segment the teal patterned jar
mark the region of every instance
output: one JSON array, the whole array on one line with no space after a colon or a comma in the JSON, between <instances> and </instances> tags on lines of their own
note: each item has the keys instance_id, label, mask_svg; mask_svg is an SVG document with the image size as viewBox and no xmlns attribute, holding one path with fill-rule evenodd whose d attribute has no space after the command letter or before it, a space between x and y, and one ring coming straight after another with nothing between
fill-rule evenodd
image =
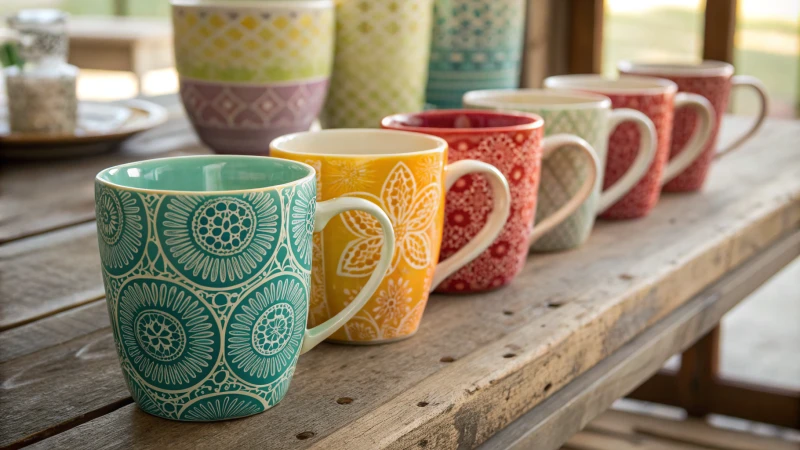
<instances>
[{"instance_id":1,"label":"teal patterned jar","mask_svg":"<svg viewBox=\"0 0 800 450\"><path fill-rule=\"evenodd\" d=\"M434 24L425 101L441 109L460 108L463 94L471 90L488 89L515 88L519 86L520 69L524 37L525 0L435 0Z\"/></svg>"},{"instance_id":2,"label":"teal patterned jar","mask_svg":"<svg viewBox=\"0 0 800 450\"><path fill-rule=\"evenodd\" d=\"M95 184L97 230L108 309L121 368L132 397L141 409L156 416L183 421L214 421L258 414L279 402L286 393L299 355L314 347L350 319L374 293L391 262L394 237L389 220L379 207L363 199L343 198L317 203L315 169L302 163L262 157L220 155L159 159L116 166L98 173ZM308 310L313 232L321 230L332 216L353 209L371 213L382 225L384 241L380 263L361 292L345 310L314 329L306 330Z\"/></svg>"}]
</instances>

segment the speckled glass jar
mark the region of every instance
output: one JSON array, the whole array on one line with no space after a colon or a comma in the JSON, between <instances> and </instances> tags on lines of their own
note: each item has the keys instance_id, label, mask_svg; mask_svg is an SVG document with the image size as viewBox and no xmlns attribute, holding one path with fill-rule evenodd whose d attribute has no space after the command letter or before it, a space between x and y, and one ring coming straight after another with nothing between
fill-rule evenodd
<instances>
[{"instance_id":1,"label":"speckled glass jar","mask_svg":"<svg viewBox=\"0 0 800 450\"><path fill-rule=\"evenodd\" d=\"M65 134L75 133L77 124L77 107L76 84L78 69L73 66L64 64L53 67L24 68L12 67L5 70L6 88L8 99L9 119L10 131L18 133Z\"/></svg>"}]
</instances>

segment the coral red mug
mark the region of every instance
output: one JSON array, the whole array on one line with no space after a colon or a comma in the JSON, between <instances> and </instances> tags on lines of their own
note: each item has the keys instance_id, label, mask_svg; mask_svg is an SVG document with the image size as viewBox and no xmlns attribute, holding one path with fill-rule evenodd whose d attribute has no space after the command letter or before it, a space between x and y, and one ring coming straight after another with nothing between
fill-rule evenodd
<instances>
[{"instance_id":1,"label":"coral red mug","mask_svg":"<svg viewBox=\"0 0 800 450\"><path fill-rule=\"evenodd\" d=\"M562 134L543 137L543 118L533 114L474 110L435 110L411 114L398 114L384 118L380 124L385 128L428 134L443 138L449 144L448 163L469 159L475 159L495 166L508 180L511 198L511 213L500 234L480 256L448 277L436 288L436 292L456 293L479 292L509 284L523 268L530 244L571 216L593 193L600 165L595 151L585 140L573 135ZM445 218L440 258L444 259L460 250L482 229L494 207L494 200L487 181L483 175L472 174L460 177L446 195ZM541 177L542 160L564 146L574 146L582 151L590 169L580 189L569 198L564 199L563 206L534 227L537 198Z\"/></svg>"},{"instance_id":2,"label":"coral red mug","mask_svg":"<svg viewBox=\"0 0 800 450\"><path fill-rule=\"evenodd\" d=\"M712 104L716 114L711 137L699 157L668 183L664 186L664 190L676 192L700 190L705 181L713 159L722 156L739 147L756 133L763 123L768 110L768 95L761 81L751 76L734 75L734 66L724 62L707 60L697 64L645 64L623 61L618 64L619 73L650 76L668 79L677 84L679 91L701 95ZM725 148L716 151L716 143L723 116L726 110L732 88L741 86L751 87L759 97L760 109L755 121L749 129ZM675 112L670 158L677 158L682 152L691 136L699 125L697 114L688 108Z\"/></svg>"},{"instance_id":3,"label":"coral red mug","mask_svg":"<svg viewBox=\"0 0 800 450\"><path fill-rule=\"evenodd\" d=\"M545 87L549 89L566 89L593 92L610 97L614 109L623 108L635 109L645 114L654 123L658 142L655 156L648 172L635 187L613 205L602 213L600 217L606 219L631 219L646 216L656 205L660 197L661 187L679 174L700 156L711 136L714 120L713 107L703 96L679 92L677 85L669 80L656 78L627 76L616 79L608 79L598 75L564 75L545 78ZM621 124L612 134L609 141L604 181L604 190L612 185L625 174L637 158L640 139L640 133L633 124ZM698 128L684 145L680 158L669 159L674 113L681 108L692 108L701 120Z\"/></svg>"}]
</instances>

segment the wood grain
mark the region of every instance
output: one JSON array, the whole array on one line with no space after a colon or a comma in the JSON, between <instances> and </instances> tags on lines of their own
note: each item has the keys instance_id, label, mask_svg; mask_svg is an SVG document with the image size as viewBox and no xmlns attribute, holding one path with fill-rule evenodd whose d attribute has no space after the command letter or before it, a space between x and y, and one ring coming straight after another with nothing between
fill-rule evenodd
<instances>
[{"instance_id":1,"label":"wood grain","mask_svg":"<svg viewBox=\"0 0 800 450\"><path fill-rule=\"evenodd\" d=\"M42 317L96 300L104 296L95 223L91 222L50 233L17 241L0 246L0 283L4 287L0 292L0 331L15 327Z\"/></svg>"},{"instance_id":2,"label":"wood grain","mask_svg":"<svg viewBox=\"0 0 800 450\"><path fill-rule=\"evenodd\" d=\"M105 299L101 299L15 328L0 333L0 363L58 345L73 339L110 326Z\"/></svg>"},{"instance_id":3,"label":"wood grain","mask_svg":"<svg viewBox=\"0 0 800 450\"><path fill-rule=\"evenodd\" d=\"M603 32L604 12L604 0L571 0L569 30L569 73L577 74L590 73L601 73L602 67Z\"/></svg>"},{"instance_id":4,"label":"wood grain","mask_svg":"<svg viewBox=\"0 0 800 450\"><path fill-rule=\"evenodd\" d=\"M590 423L586 430L576 435L568 441L562 450L620 450L624 449L649 450L723 449L728 450L798 450L796 443L785 441L778 438L759 436L754 434L716 428L697 419L678 420L666 419L639 414L635 414L612 410L605 413Z\"/></svg>"},{"instance_id":5,"label":"wood grain","mask_svg":"<svg viewBox=\"0 0 800 450\"><path fill-rule=\"evenodd\" d=\"M138 136L127 142L116 152L89 158L49 161L45 164L38 162L3 161L0 165L0 232L0 243L6 242L85 222L94 220L94 177L100 170L116 165L149 158L208 152L198 144L196 137L188 132L185 119L174 119L163 126Z\"/></svg>"},{"instance_id":6,"label":"wood grain","mask_svg":"<svg viewBox=\"0 0 800 450\"><path fill-rule=\"evenodd\" d=\"M755 256L662 320L634 338L613 354L576 379L542 403L493 436L481 446L481 450L504 450L533 448L544 450L557 448L609 407L616 399L625 395L652 375L673 355L685 349L718 324L723 315L759 287L774 274L800 254L800 230L774 244L768 249Z\"/></svg>"},{"instance_id":7,"label":"wood grain","mask_svg":"<svg viewBox=\"0 0 800 450\"><path fill-rule=\"evenodd\" d=\"M704 193L666 196L650 217L639 221L600 223L589 242L581 249L564 253L532 256L519 278L508 288L478 296L432 298L420 330L413 339L392 345L361 348L326 345L302 357L288 395L274 410L245 420L211 424L181 424L151 417L128 405L38 443L41 448L63 447L160 446L168 442L171 448L250 446L290 448L444 448L476 446L608 356L717 279L800 224L800 155L795 150L800 143L800 124L770 121L763 132L738 152L719 162ZM59 421L103 408L116 397L84 399L86 394L77 389L59 405ZM117 365L114 355L102 355L104 377L93 377L92 387L113 393L123 382L109 367ZM352 397L353 403L343 405L336 402L338 397ZM88 376L77 364L73 377ZM46 374L51 380L60 379L58 371ZM10 404L11 416L20 407ZM768 147L769 157L759 152ZM72 349L63 347L64 356Z\"/></svg>"},{"instance_id":8,"label":"wood grain","mask_svg":"<svg viewBox=\"0 0 800 450\"><path fill-rule=\"evenodd\" d=\"M702 57L706 60L713 60L722 61L730 63L734 63L734 55L735 39L737 7L738 0L706 0L704 17L703 52Z\"/></svg>"}]
</instances>

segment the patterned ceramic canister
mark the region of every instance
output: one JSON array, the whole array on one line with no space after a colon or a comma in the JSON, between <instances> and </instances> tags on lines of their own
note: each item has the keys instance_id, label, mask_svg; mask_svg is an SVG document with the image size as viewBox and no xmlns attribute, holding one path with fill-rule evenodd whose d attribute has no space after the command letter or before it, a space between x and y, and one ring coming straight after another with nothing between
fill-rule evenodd
<instances>
[{"instance_id":1,"label":"patterned ceramic canister","mask_svg":"<svg viewBox=\"0 0 800 450\"><path fill-rule=\"evenodd\" d=\"M479 89L515 88L519 86L520 68L524 37L525 0L435 0L434 25L426 97L426 101L440 108L460 108L464 92Z\"/></svg>"},{"instance_id":2,"label":"patterned ceramic canister","mask_svg":"<svg viewBox=\"0 0 800 450\"><path fill-rule=\"evenodd\" d=\"M180 79L181 98L192 124L202 141L218 153L253 154L268 154L270 140L283 134L308 130L321 109L326 95L333 59L334 29L334 6L332 0L245 2L208 2L200 0L172 0L172 11L176 64Z\"/></svg>"},{"instance_id":3,"label":"patterned ceramic canister","mask_svg":"<svg viewBox=\"0 0 800 450\"><path fill-rule=\"evenodd\" d=\"M440 138L402 131L401 130L326 130L315 133L301 133L280 138L272 143L272 155L304 162L315 167L318 173L318 193L321 200L341 196L369 199L384 209L392 222L396 235L394 259L378 291L354 318L332 336L335 341L358 344L376 344L410 337L417 331L430 291L444 279L482 253L499 234L509 214L509 189L505 178L493 166L470 159L447 165L447 143ZM369 273L374 269L382 239L373 219L361 213L346 213L334 219L325 231L316 236L312 278L311 324L321 323L350 303L354 293L359 291ZM438 263L445 209L445 193L459 178L468 173L481 173L487 176L497 206L474 239L457 253Z\"/></svg>"},{"instance_id":4,"label":"patterned ceramic canister","mask_svg":"<svg viewBox=\"0 0 800 450\"><path fill-rule=\"evenodd\" d=\"M432 0L347 0L337 2L336 13L337 26L335 59L330 91L320 121L323 128L370 128L377 127L381 118L396 111L418 111L423 109L425 85L429 52L432 9Z\"/></svg>"},{"instance_id":5,"label":"patterned ceramic canister","mask_svg":"<svg viewBox=\"0 0 800 450\"><path fill-rule=\"evenodd\" d=\"M685 93L677 93L677 86L669 80L649 77L622 77L618 79L606 79L599 75L565 75L546 78L544 82L546 88L588 91L610 97L613 108L626 108L638 110L648 117L654 124L657 141L656 153L646 174L628 193L602 213L601 217L607 219L632 219L646 216L656 205L660 197L661 187L676 176L699 157L711 135L714 117L714 112L710 103L702 96ZM633 123L623 123L612 133L608 144L607 157L603 189L612 186L625 175L637 159L641 137L640 132ZM688 142L680 157L669 160L670 144L675 110L684 107L692 108L700 117L701 125Z\"/></svg>"},{"instance_id":6,"label":"patterned ceramic canister","mask_svg":"<svg viewBox=\"0 0 800 450\"><path fill-rule=\"evenodd\" d=\"M647 172L655 155L656 149L655 127L647 116L635 110L623 108L612 110L610 98L595 94L578 92L561 92L533 89L472 91L464 95L464 107L522 111L537 114L544 119L545 137L561 133L573 134L587 141L596 152L600 165L599 175L591 196L565 221L532 243L531 251L556 251L578 247L588 239L596 216L629 192ZM543 161L536 220L540 222L553 214L567 201L579 191L586 178L591 175L591 167L578 147L569 147L556 152ZM637 128L641 137L635 161L621 177L611 186L602 191L607 155L607 145L610 134L619 124L632 122Z\"/></svg>"},{"instance_id":7,"label":"patterned ceramic canister","mask_svg":"<svg viewBox=\"0 0 800 450\"><path fill-rule=\"evenodd\" d=\"M95 185L98 238L107 303L122 372L134 400L143 411L161 417L185 421L215 421L257 414L277 404L286 394L299 355L313 348L352 317L375 291L391 263L394 235L388 217L374 203L358 198L343 198L317 203L315 170L304 164L257 156L198 156L150 160L113 167L98 173ZM383 247L375 247L374 261L362 289L342 311L317 327L306 329L309 304L313 232L322 230L333 216L357 209L372 220Z\"/></svg>"},{"instance_id":8,"label":"patterned ceramic canister","mask_svg":"<svg viewBox=\"0 0 800 450\"><path fill-rule=\"evenodd\" d=\"M589 198L594 189L598 175L599 165L594 151L586 141L571 135L558 135L543 139L543 120L538 116L530 114L479 110L437 110L413 114L400 114L387 117L381 123L386 128L429 134L445 139L449 145L448 160L451 164L466 159L480 160L497 168L508 180L511 197L511 212L500 234L480 256L447 278L436 288L437 292L456 293L482 292L509 284L523 268L531 243L566 219ZM494 197L486 178L481 174L469 174L458 179L446 195L445 219L440 258L447 258L459 251L475 239L495 207ZM588 168L588 173L581 183L581 187L553 215L534 227L534 217L537 210L537 196L542 192L541 179L542 158L549 158L554 151L567 145L577 147Z\"/></svg>"},{"instance_id":9,"label":"patterned ceramic canister","mask_svg":"<svg viewBox=\"0 0 800 450\"><path fill-rule=\"evenodd\" d=\"M761 81L753 77L740 75L734 76L734 67L728 63L716 61L704 61L698 64L643 64L628 62L619 62L618 67L622 74L629 74L651 76L668 79L676 83L680 92L694 93L703 96L713 105L716 115L711 138L698 158L673 179L664 186L664 191L682 192L700 190L705 181L713 159L739 147L756 133L763 123L768 111L768 95ZM748 130L725 148L717 150L716 143L723 116L727 109L731 88L742 86L751 87L758 94L760 110L755 122ZM670 158L676 158L684 149L686 144L700 124L696 113L688 108L675 112Z\"/></svg>"}]
</instances>

